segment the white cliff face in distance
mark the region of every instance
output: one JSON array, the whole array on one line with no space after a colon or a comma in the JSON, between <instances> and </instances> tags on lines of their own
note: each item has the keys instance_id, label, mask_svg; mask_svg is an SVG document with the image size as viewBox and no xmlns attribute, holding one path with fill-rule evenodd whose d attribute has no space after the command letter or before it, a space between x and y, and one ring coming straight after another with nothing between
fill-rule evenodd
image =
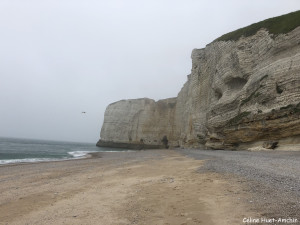
<instances>
[{"instance_id":1,"label":"white cliff face in distance","mask_svg":"<svg viewBox=\"0 0 300 225\"><path fill-rule=\"evenodd\" d=\"M210 44L203 49L196 49L192 51L192 71L183 87L176 98L161 100L156 102L150 99L123 100L109 105L106 110L98 146L137 148L191 147L198 148L229 149L248 149L254 146L262 146L264 142L278 142L278 146L288 146L288 144L300 144L300 26L288 33L276 35L270 33L265 29L260 29L252 36L240 38L236 41L217 41Z\"/></svg>"},{"instance_id":2,"label":"white cliff face in distance","mask_svg":"<svg viewBox=\"0 0 300 225\"><path fill-rule=\"evenodd\" d=\"M101 141L97 142L99 146L136 148L140 149L145 148L164 148L168 147L168 141L167 137L171 138L171 134L173 133L174 117L176 102L176 98L167 99L155 102L153 99L142 98L144 99L127 100L123 100L109 105L106 110L104 118L104 122L101 131Z\"/></svg>"}]
</instances>

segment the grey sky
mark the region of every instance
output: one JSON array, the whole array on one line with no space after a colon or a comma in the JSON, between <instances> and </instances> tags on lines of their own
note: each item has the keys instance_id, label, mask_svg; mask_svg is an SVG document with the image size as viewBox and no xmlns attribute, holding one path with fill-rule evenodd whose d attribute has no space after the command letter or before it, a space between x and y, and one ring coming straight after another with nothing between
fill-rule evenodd
<instances>
[{"instance_id":1,"label":"grey sky","mask_svg":"<svg viewBox=\"0 0 300 225\"><path fill-rule=\"evenodd\" d=\"M300 9L300 0L148 0L0 0L0 7L0 130L0 136L73 141L97 143L106 106L111 103L123 99L148 97L156 100L176 96L183 85L191 69L190 55L193 48L201 48L223 34L264 19L280 15Z\"/></svg>"}]
</instances>

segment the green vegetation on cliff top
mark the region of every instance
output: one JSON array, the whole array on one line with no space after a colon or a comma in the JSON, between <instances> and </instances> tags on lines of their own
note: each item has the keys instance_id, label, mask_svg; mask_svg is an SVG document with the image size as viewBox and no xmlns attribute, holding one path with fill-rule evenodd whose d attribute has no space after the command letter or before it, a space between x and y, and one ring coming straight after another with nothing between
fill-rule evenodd
<instances>
[{"instance_id":1,"label":"green vegetation on cliff top","mask_svg":"<svg viewBox=\"0 0 300 225\"><path fill-rule=\"evenodd\" d=\"M284 34L289 32L293 30L297 27L300 26L300 10L295 12L294 12L277 17L271 18L251 25L223 35L215 40L214 41L214 42L219 41L228 41L232 40L235 41L239 39L239 38L243 36L247 37L256 34L256 32L262 28L264 28L268 30L270 34L278 35L279 34Z\"/></svg>"}]
</instances>

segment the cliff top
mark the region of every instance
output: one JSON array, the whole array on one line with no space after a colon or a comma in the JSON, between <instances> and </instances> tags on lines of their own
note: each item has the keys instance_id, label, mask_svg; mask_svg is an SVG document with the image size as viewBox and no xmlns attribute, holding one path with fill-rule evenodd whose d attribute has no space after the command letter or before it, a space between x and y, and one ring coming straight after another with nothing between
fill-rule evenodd
<instances>
[{"instance_id":1,"label":"cliff top","mask_svg":"<svg viewBox=\"0 0 300 225\"><path fill-rule=\"evenodd\" d=\"M167 98L165 99L161 99L156 101L156 100L145 97L144 98L130 99L125 99L114 102L108 105L120 104L118 103L123 102L129 102L136 101L134 102L141 101L145 101L149 103L151 102L154 103L162 103L160 102L173 103L175 100L176 102L176 97Z\"/></svg>"},{"instance_id":2,"label":"cliff top","mask_svg":"<svg viewBox=\"0 0 300 225\"><path fill-rule=\"evenodd\" d=\"M269 31L270 34L278 35L279 34L284 34L289 32L300 26L300 10L291 13L276 17L268 19L265 20L234 31L223 35L212 42L221 41L235 41L239 39L240 37L244 36L246 37L254 35L257 31L263 28Z\"/></svg>"}]
</instances>

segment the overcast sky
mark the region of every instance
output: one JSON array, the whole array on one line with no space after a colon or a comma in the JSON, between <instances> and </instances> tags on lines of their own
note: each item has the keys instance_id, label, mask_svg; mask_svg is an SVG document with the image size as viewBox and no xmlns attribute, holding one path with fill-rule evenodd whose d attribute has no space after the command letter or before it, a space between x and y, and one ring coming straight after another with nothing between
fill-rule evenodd
<instances>
[{"instance_id":1,"label":"overcast sky","mask_svg":"<svg viewBox=\"0 0 300 225\"><path fill-rule=\"evenodd\" d=\"M191 51L195 48L202 48L223 34L268 18L299 10L300 0L0 0L0 136L72 141L96 143L99 137L106 106L111 103L123 99L147 97L157 100L162 98L175 97L182 87L191 69Z\"/></svg>"}]
</instances>

